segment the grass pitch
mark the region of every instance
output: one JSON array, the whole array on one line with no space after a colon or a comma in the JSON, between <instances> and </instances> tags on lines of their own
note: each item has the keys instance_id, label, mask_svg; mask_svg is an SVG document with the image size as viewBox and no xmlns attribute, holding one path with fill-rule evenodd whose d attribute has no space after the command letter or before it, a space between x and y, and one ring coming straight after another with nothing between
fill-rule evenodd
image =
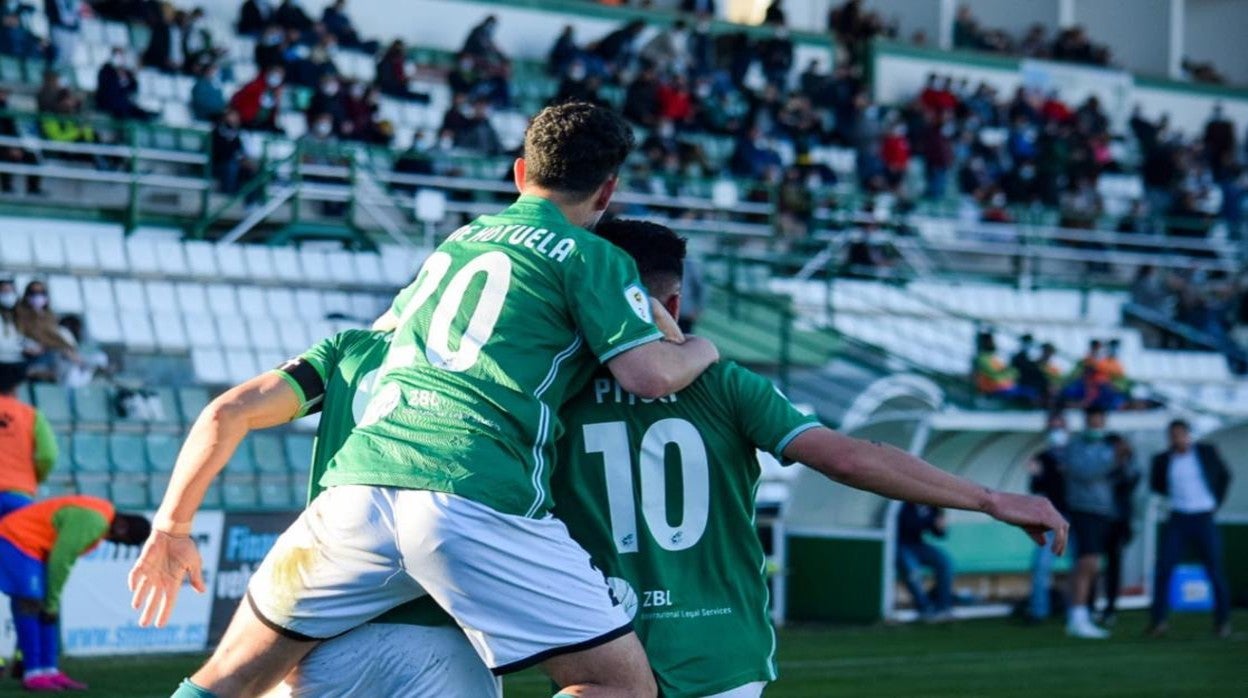
<instances>
[{"instance_id":1,"label":"grass pitch","mask_svg":"<svg viewBox=\"0 0 1248 698\"><path fill-rule=\"evenodd\" d=\"M1240 631L1227 641L1212 638L1208 615L1176 617L1169 637L1160 640L1142 639L1145 615L1133 612L1122 617L1111 640L1100 642L1067 639L1058 623L1026 628L1004 620L969 621L939 626L795 627L780 632L780 679L767 693L768 698L823 698L831 696L991 696L1018 697L1151 696L1248 697L1248 632ZM202 656L177 656L66 660L65 670L90 684L92 698L156 698L169 695L178 682L200 664ZM549 683L534 670L507 679L507 698L549 697ZM0 684L0 696L26 695L15 682L7 680Z\"/></svg>"}]
</instances>

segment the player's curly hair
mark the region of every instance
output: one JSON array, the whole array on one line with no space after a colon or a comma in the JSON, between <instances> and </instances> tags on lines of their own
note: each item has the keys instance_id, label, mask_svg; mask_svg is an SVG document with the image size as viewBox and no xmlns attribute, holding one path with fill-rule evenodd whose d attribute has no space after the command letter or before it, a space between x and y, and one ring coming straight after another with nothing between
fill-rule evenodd
<instances>
[{"instance_id":1,"label":"player's curly hair","mask_svg":"<svg viewBox=\"0 0 1248 698\"><path fill-rule=\"evenodd\" d=\"M525 134L524 155L526 166L526 179L529 183L582 200L590 195L619 170L634 144L633 132L620 116L609 109L582 102L570 102L545 108L534 117Z\"/></svg>"},{"instance_id":2,"label":"player's curly hair","mask_svg":"<svg viewBox=\"0 0 1248 698\"><path fill-rule=\"evenodd\" d=\"M594 233L617 246L634 258L643 281L648 286L667 280L681 281L683 277L683 265L687 250L686 239L678 235L668 227L648 221L632 219L608 219L600 222L594 229Z\"/></svg>"}]
</instances>

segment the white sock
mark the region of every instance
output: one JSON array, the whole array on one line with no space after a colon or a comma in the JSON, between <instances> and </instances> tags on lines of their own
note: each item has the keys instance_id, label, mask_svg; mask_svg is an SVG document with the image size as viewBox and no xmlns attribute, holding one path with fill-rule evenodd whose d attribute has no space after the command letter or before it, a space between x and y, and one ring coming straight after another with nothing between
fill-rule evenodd
<instances>
[{"instance_id":1,"label":"white sock","mask_svg":"<svg viewBox=\"0 0 1248 698\"><path fill-rule=\"evenodd\" d=\"M1069 621L1073 624L1079 624L1081 625L1090 623L1090 620L1086 606L1078 606L1071 609L1069 616Z\"/></svg>"}]
</instances>

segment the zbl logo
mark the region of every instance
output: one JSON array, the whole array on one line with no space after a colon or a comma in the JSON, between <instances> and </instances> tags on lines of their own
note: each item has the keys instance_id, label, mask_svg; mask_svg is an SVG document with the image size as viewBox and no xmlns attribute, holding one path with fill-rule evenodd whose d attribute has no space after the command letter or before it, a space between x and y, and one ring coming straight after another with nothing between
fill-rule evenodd
<instances>
[{"instance_id":1,"label":"zbl logo","mask_svg":"<svg viewBox=\"0 0 1248 698\"><path fill-rule=\"evenodd\" d=\"M657 608L674 606L671 590L644 590L641 600L627 580L617 577L609 577L607 581L612 598L616 604L622 606L631 619L635 618L638 608Z\"/></svg>"}]
</instances>

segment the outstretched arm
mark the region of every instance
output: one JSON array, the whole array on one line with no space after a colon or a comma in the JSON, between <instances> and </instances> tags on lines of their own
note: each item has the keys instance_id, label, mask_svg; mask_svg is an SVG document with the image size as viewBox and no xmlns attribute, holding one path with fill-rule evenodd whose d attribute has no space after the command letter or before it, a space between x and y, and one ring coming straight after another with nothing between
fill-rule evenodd
<instances>
[{"instance_id":1,"label":"outstretched arm","mask_svg":"<svg viewBox=\"0 0 1248 698\"><path fill-rule=\"evenodd\" d=\"M189 536L193 519L211 482L225 466L249 431L289 422L298 415L301 405L299 396L284 378L273 372L253 378L225 392L210 403L196 419L178 456L171 480L154 519L153 531L128 577L129 588L134 592L132 608L142 608L139 625L145 626L154 620L157 626L163 626L171 613L183 580L189 576L193 588L202 593L206 588L202 578L202 563L194 542Z\"/></svg>"},{"instance_id":2,"label":"outstretched arm","mask_svg":"<svg viewBox=\"0 0 1248 698\"><path fill-rule=\"evenodd\" d=\"M645 399L660 398L682 390L719 359L718 351L712 343L700 337L689 336L680 344L667 341L653 341L631 349L607 361L607 367L625 390Z\"/></svg>"},{"instance_id":3,"label":"outstretched arm","mask_svg":"<svg viewBox=\"0 0 1248 698\"><path fill-rule=\"evenodd\" d=\"M890 498L935 506L982 512L1004 522L1020 527L1039 545L1045 544L1045 532L1054 531L1053 550L1059 554L1064 550L1067 537L1067 523L1046 498L1036 496L999 492L946 472L894 447L844 436L830 429L818 428L801 433L784 450L783 457L805 464L838 482Z\"/></svg>"}]
</instances>

